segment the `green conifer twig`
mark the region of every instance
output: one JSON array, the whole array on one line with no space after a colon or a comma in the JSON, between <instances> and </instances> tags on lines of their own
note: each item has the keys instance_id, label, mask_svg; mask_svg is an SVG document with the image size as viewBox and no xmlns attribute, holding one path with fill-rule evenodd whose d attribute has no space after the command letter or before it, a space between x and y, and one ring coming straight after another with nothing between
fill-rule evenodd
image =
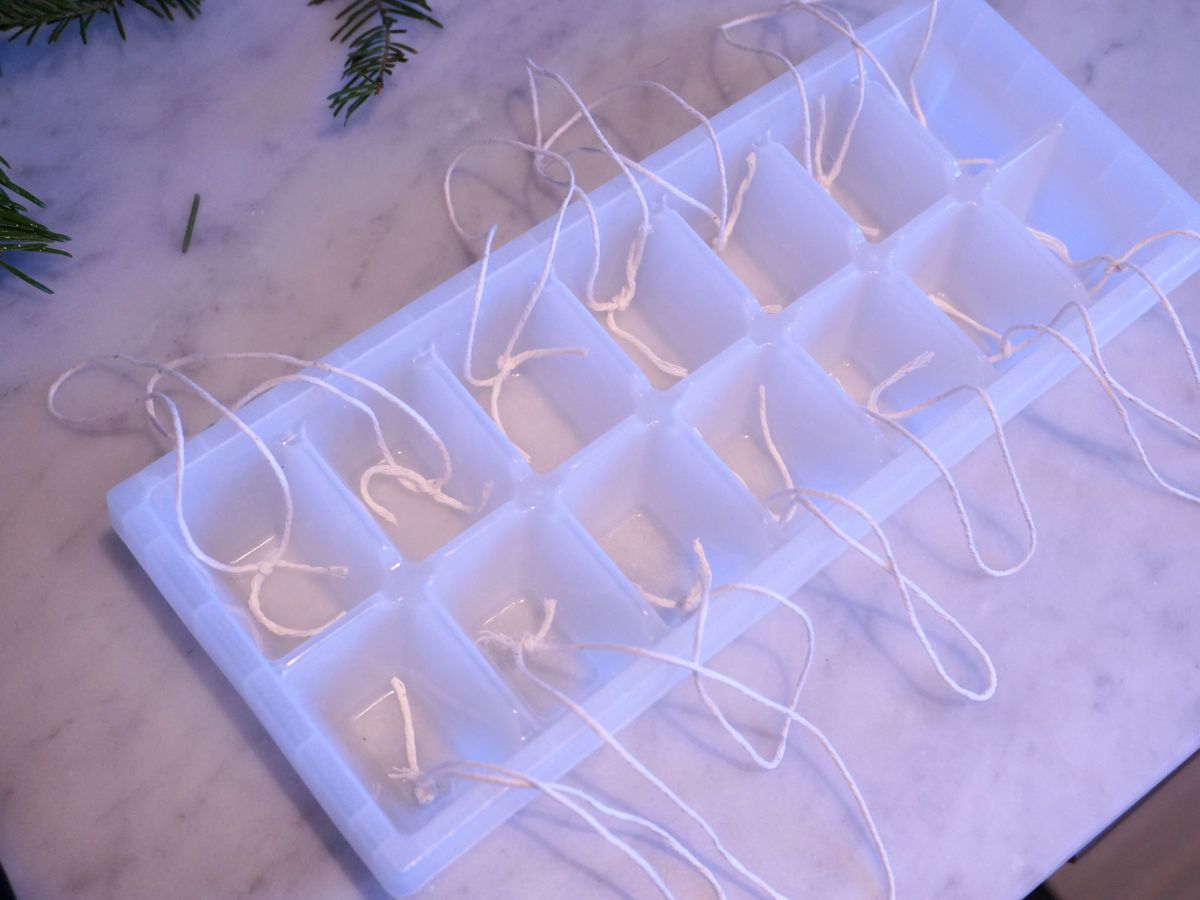
<instances>
[{"instance_id":1,"label":"green conifer twig","mask_svg":"<svg viewBox=\"0 0 1200 900\"><path fill-rule=\"evenodd\" d=\"M122 40L127 39L121 12L127 5L145 10L162 19L174 21L177 12L189 19L194 19L200 12L201 0L0 0L0 34L8 33L10 42L24 37L27 44L31 44L43 28L48 30L47 43L52 44L58 41L71 25L76 25L81 39L86 45L89 28L97 16L110 16Z\"/></svg>"},{"instance_id":2,"label":"green conifer twig","mask_svg":"<svg viewBox=\"0 0 1200 900\"><path fill-rule=\"evenodd\" d=\"M350 45L342 74L343 85L327 97L334 116L343 116L345 122L365 102L382 91L386 78L392 75L397 64L407 62L416 49L400 41L400 36L407 34L407 29L398 27L400 20L408 19L441 28L442 24L433 17L431 8L425 0L352 0L335 16L339 24L331 39ZM309 0L309 6L323 5L328 0Z\"/></svg>"},{"instance_id":3,"label":"green conifer twig","mask_svg":"<svg viewBox=\"0 0 1200 900\"><path fill-rule=\"evenodd\" d=\"M5 169L10 168L9 163L0 156L0 270L6 271L32 286L47 293L54 293L50 288L30 276L5 259L10 253L44 253L62 256L70 256L69 252L50 245L70 241L69 236L52 231L27 215L28 207L21 202L18 197L39 207L45 206L37 197L11 180Z\"/></svg>"}]
</instances>

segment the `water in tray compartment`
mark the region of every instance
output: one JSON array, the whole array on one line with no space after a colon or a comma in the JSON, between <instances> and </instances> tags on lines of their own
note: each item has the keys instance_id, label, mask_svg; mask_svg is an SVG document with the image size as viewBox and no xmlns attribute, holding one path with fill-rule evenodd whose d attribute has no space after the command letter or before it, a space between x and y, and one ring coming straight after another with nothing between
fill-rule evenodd
<instances>
[{"instance_id":1,"label":"water in tray compartment","mask_svg":"<svg viewBox=\"0 0 1200 900\"><path fill-rule=\"evenodd\" d=\"M467 542L448 553L431 585L466 634L479 643L481 632L490 631L517 641L539 629L545 617L547 598L556 602L548 639L550 643L582 641L648 645L664 631L661 623L645 602L595 548L580 527L561 511L546 508L527 510L510 507L494 517ZM581 700L625 665L629 659L612 654L581 654L572 650L528 653L526 663L540 678ZM481 645L530 705L542 712L562 712L559 703L515 669L510 652L482 641Z\"/></svg>"}]
</instances>

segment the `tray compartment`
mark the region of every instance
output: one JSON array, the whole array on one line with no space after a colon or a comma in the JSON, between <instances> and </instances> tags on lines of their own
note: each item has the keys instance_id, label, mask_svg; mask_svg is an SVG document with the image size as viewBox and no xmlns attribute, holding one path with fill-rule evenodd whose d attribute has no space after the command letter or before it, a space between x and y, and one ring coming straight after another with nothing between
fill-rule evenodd
<instances>
[{"instance_id":1,"label":"tray compartment","mask_svg":"<svg viewBox=\"0 0 1200 900\"><path fill-rule=\"evenodd\" d=\"M682 425L662 423L632 423L610 436L571 472L562 489L565 502L596 542L638 588L675 601L687 595L695 580L696 564L692 541L700 538L713 569L715 585L739 578L769 551L777 539L768 513L754 501L733 475Z\"/></svg>"},{"instance_id":2,"label":"tray compartment","mask_svg":"<svg viewBox=\"0 0 1200 900\"><path fill-rule=\"evenodd\" d=\"M617 325L642 340L659 356L692 372L748 331L755 311L750 291L719 262L700 238L671 209L660 209L652 215L651 228L637 277L636 292L628 310L617 314ZM599 279L595 298L608 301L624 282L624 262L635 233L637 216L626 215L618 221L614 216L601 216L602 258L609 263L609 277ZM591 239L577 232L578 242L570 248L563 248L556 270L577 296L583 298L592 256ZM655 367L641 352L610 331L610 336L622 347L655 388L665 388L679 380ZM604 326L606 314L597 314L597 320ZM619 261L619 278L611 264Z\"/></svg>"},{"instance_id":3,"label":"tray compartment","mask_svg":"<svg viewBox=\"0 0 1200 900\"><path fill-rule=\"evenodd\" d=\"M912 283L897 273L849 273L845 277L802 299L790 324L790 334L808 352L855 403L864 405L874 387L925 351L935 354L930 364L907 375L883 394L879 408L889 412L916 405L964 382L986 387L997 375L975 346ZM920 435L946 416L956 403L953 398L903 421L907 427Z\"/></svg>"},{"instance_id":4,"label":"tray compartment","mask_svg":"<svg viewBox=\"0 0 1200 900\"><path fill-rule=\"evenodd\" d=\"M571 347L585 348L588 353L528 360L510 376L500 395L500 415L511 441L529 455L531 465L540 472L550 471L633 411L638 397L648 388L640 372L598 326L581 302L555 278L546 286L514 350ZM512 266L487 279L475 342L474 377L490 377L533 288L537 275L525 266ZM471 295L457 299L461 317L442 337L439 349L442 359L484 410L489 410L490 389L467 384L463 374Z\"/></svg>"},{"instance_id":5,"label":"tray compartment","mask_svg":"<svg viewBox=\"0 0 1200 900\"><path fill-rule=\"evenodd\" d=\"M806 353L788 343L760 347L746 346L722 359L722 365L708 372L690 388L681 404L681 413L745 485L763 503L786 486L764 442L759 415L759 386L765 387L771 435L795 484L843 494L851 493L882 466L892 453L883 435Z\"/></svg>"},{"instance_id":6,"label":"tray compartment","mask_svg":"<svg viewBox=\"0 0 1200 900\"><path fill-rule=\"evenodd\" d=\"M465 632L478 643L480 632L489 631L520 641L525 634L537 632L544 618L544 599L554 598L556 606L548 642L593 641L648 646L665 631L661 622L641 597L564 511L556 508L525 510L511 506L446 555L430 586ZM563 652L530 653L525 660L535 674L580 701L626 666L631 658L618 654ZM510 653L502 649L479 645L527 703L543 715L562 714L562 705L518 671Z\"/></svg>"},{"instance_id":7,"label":"tray compartment","mask_svg":"<svg viewBox=\"0 0 1200 900\"><path fill-rule=\"evenodd\" d=\"M954 160L881 83L871 80L869 72L864 102L840 175L829 187L832 196L861 228L868 240L879 242L950 192L957 169ZM828 169L835 159L857 100L857 80L827 92L828 124L822 157Z\"/></svg>"},{"instance_id":8,"label":"tray compartment","mask_svg":"<svg viewBox=\"0 0 1200 900\"><path fill-rule=\"evenodd\" d=\"M520 748L532 725L520 704L496 677L481 655L437 605L419 597L396 600L381 598L296 658L283 672L284 680L401 833L412 833L435 817L453 796L473 788L456 781L448 784L449 793L425 807L415 802L410 785L389 777L391 771L406 764L403 717L390 680L398 676L405 684L411 709L418 759L422 771L455 759L502 763Z\"/></svg>"},{"instance_id":9,"label":"tray compartment","mask_svg":"<svg viewBox=\"0 0 1200 900\"><path fill-rule=\"evenodd\" d=\"M421 560L511 497L515 478L526 469L517 455L443 364L431 354L396 365L379 354L374 354L354 367L356 372L377 382L419 413L443 440L451 460L452 476L442 491L473 509L459 510L402 487L396 480L380 476L372 481L372 496L397 518L394 524L363 507L364 514L375 517L378 526L408 559ZM371 466L384 462L371 421L364 413L334 395L323 397L319 411L308 417L303 430L304 440L329 466L350 492L357 496L362 473ZM441 456L432 440L411 417L373 391L343 379L334 380L339 388L370 406L379 420L385 442L398 464L432 477L442 472Z\"/></svg>"},{"instance_id":10,"label":"tray compartment","mask_svg":"<svg viewBox=\"0 0 1200 900\"><path fill-rule=\"evenodd\" d=\"M1008 24L990 12L962 4L942 3L927 52L916 74L916 88L930 129L958 160L1002 161L1065 113L1077 95L1072 86L1042 60ZM892 72L900 85L906 84L907 68ZM921 14L918 27L923 32L927 16Z\"/></svg>"},{"instance_id":11,"label":"tray compartment","mask_svg":"<svg viewBox=\"0 0 1200 900\"><path fill-rule=\"evenodd\" d=\"M1087 295L1073 275L1047 255L1031 235L1004 210L986 205L967 204L951 208L905 233L897 245L894 261L926 295L941 301L1001 335L1012 325L1048 322L1069 300L1087 303ZM952 315L952 320L989 356L999 351L999 341ZM1013 335L1017 341L1030 335L1024 332Z\"/></svg>"},{"instance_id":12,"label":"tray compartment","mask_svg":"<svg viewBox=\"0 0 1200 900\"><path fill-rule=\"evenodd\" d=\"M1172 195L1171 185L1156 166L1130 143L1112 123L1087 104L1077 104L1072 111L996 174L990 187L990 196L1006 206L1023 224L1063 240L1073 260L1079 261L1103 254L1120 255L1139 240L1161 230L1187 223L1188 212Z\"/></svg>"},{"instance_id":13,"label":"tray compartment","mask_svg":"<svg viewBox=\"0 0 1200 900\"><path fill-rule=\"evenodd\" d=\"M855 248L862 239L857 227L785 147L773 141L766 141L755 147L756 171L745 194L742 209L721 259L750 289L761 305L770 310L781 309L852 260ZM731 160L731 195L746 172L743 160Z\"/></svg>"}]
</instances>

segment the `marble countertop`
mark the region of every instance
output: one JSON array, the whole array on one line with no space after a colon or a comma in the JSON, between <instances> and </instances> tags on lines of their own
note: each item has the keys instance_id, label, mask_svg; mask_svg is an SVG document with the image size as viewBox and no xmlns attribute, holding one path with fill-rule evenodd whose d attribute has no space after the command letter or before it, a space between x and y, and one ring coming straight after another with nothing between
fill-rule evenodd
<instances>
[{"instance_id":1,"label":"marble countertop","mask_svg":"<svg viewBox=\"0 0 1200 900\"><path fill-rule=\"evenodd\" d=\"M272 348L317 357L457 272L472 259L452 234L440 201L441 172L458 147L486 135L528 133L522 64L528 54L567 73L586 97L625 77L657 78L713 113L766 79L762 63L716 45L713 26L750 8L734 3L438 3L446 31L419 35L420 57L346 129L331 121L322 101L340 70L340 49L329 42L331 8L209 0L199 21L160 28L132 21L127 45L98 29L89 46L0 47L0 152L17 164L19 178L51 202L46 221L74 236L75 259L36 270L58 290L50 299L0 280L0 854L20 897L381 896L381 891L261 729L108 527L104 492L163 452L135 418L101 436L80 436L50 422L43 405L49 380L80 357L119 350L162 359L197 350ZM891 520L899 551L915 578L953 606L992 652L1002 677L997 697L981 707L953 702L923 673L884 577L847 555L798 595L815 619L820 650L804 708L836 741L872 802L906 897L1020 897L1200 745L1200 615L1195 608L1199 511L1156 490L1137 465L1095 385L1078 372L1026 412L1008 431L1042 532L1039 555L1020 576L995 582L972 572L944 492L932 487ZM803 740L776 774L752 771L720 744L689 689L680 689L622 733L631 750L662 765L751 865L793 895L879 897L882 881L851 810ZM998 0L993 4L1194 196L1200 193L1199 7L1187 0L1140 4ZM432 882L423 896L648 895L637 870L550 807L535 803ZM1194 420L1195 397L1161 316L1149 315L1115 342L1109 361L1126 382ZM761 687L782 690L791 635L767 622L717 661L735 672L752 658ZM996 455L984 449L957 468L991 522L985 541L1015 533ZM685 118L628 108L612 115L636 156L687 128ZM612 798L638 799L639 784L613 755L599 752L575 773L581 783ZM504 220L510 236L545 215L553 198L521 193L477 200L516 209ZM1169 474L1195 485L1200 467L1177 443L1146 429ZM1200 332L1200 282L1176 292L1185 324ZM192 193L204 196L191 252L178 246ZM262 373L209 371L209 382L230 393ZM96 393L97 403L125 403L133 388L115 378ZM694 876L658 855L683 896L699 892ZM891 3L858 0L855 11L867 17Z\"/></svg>"}]
</instances>

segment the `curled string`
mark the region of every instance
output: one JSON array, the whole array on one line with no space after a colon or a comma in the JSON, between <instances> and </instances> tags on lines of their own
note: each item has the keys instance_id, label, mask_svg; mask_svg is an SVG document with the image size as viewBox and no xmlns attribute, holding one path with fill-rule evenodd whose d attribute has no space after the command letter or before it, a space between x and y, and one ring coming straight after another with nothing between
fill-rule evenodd
<instances>
[{"instance_id":1,"label":"curled string","mask_svg":"<svg viewBox=\"0 0 1200 900\"><path fill-rule=\"evenodd\" d=\"M195 353L176 358L165 365L168 370L180 370L205 362L252 359L278 362L299 369L312 369L346 379L381 398L414 423L435 448L442 473L431 478L397 465L383 437L377 417L368 405L323 379L316 379L301 373L268 380L251 389L234 404L234 409L240 408L273 386L292 380L306 382L333 394L368 416L372 422L386 465L360 481L360 495L371 510L389 522L396 524L395 516L375 500L369 489L370 481L379 474L396 478L403 487L454 509L469 511L473 508L445 493L442 489L453 476L453 469L448 448L438 433L424 416L394 393L373 380L341 367L318 361L270 351L243 351L218 353ZM161 433L165 434L152 404L147 402L146 411L151 423ZM147 392L153 392L164 373L154 372L147 384ZM483 498L477 508L482 508L491 486L485 485Z\"/></svg>"},{"instance_id":2,"label":"curled string","mask_svg":"<svg viewBox=\"0 0 1200 900\"><path fill-rule=\"evenodd\" d=\"M1052 318L1050 324L1029 323L1012 326L1004 332L1002 356L1016 351L1021 345L1012 343L1011 335L1021 332L1032 332L1049 336L1061 344L1090 373L1115 409L1123 430L1130 441L1140 462L1156 483L1169 493L1189 502L1200 504L1199 497L1166 481L1152 464L1122 402L1123 397L1190 440L1200 442L1200 435L1130 392L1115 380L1104 364L1097 335L1087 309L1076 301L1070 301ZM1082 318L1087 335L1092 358L1088 357L1072 340L1054 325L1064 314L1074 311Z\"/></svg>"},{"instance_id":3,"label":"curled string","mask_svg":"<svg viewBox=\"0 0 1200 900\"><path fill-rule=\"evenodd\" d=\"M740 859L727 849L714 829L703 816L692 807L630 751L607 729L578 703L530 670L525 659L526 650L530 648L532 635L517 642L508 636L480 635L485 642L492 643L512 654L515 666L521 674L575 715L594 733L620 756L624 762L665 797L681 812L700 827L724 860L762 892L777 900L783 896L744 864ZM582 645L562 645L539 641L534 646L539 650L555 647L568 647L582 649Z\"/></svg>"},{"instance_id":4,"label":"curled string","mask_svg":"<svg viewBox=\"0 0 1200 900\"><path fill-rule=\"evenodd\" d=\"M989 395L983 388L970 384L956 386L912 407L894 412L882 412L879 407L880 395L908 375L930 364L934 353L927 351L903 366L873 389L864 408L872 418L890 428L918 448L935 467L950 492L968 549L977 567L991 577L1003 577L1014 574L1024 568L1035 555L1037 544L1037 529L1008 445L1001 419ZM1023 555L1016 563L1004 568L995 567L985 562L977 546L974 529L959 487L949 468L923 440L901 424L900 420L913 416L961 393L974 394L986 408L1011 486L1025 524L1027 535L1027 546Z\"/></svg>"},{"instance_id":5,"label":"curled string","mask_svg":"<svg viewBox=\"0 0 1200 900\"><path fill-rule=\"evenodd\" d=\"M443 192L450 220L455 230L464 241L471 242L480 236L466 231L461 224L456 213L451 190L452 179L457 166L468 153L482 146L508 146L533 154L537 158L550 159L563 167L568 176L567 189L556 214L543 265L527 301L516 321L502 352L496 362L497 374L483 378L477 377L473 370L474 347L489 261L497 228L494 223L483 234L483 248L469 322L463 372L464 379L474 386L489 389L489 412L501 433L512 442L501 417L499 401L502 388L519 367L532 360L566 355L587 356L587 349L582 347L541 348L515 352L515 347L522 336L550 277L564 219L571 199L578 191L573 168L565 157L553 151L512 139L494 138L471 144L456 155L446 170L443 182ZM526 461L530 458L528 453L513 442Z\"/></svg>"},{"instance_id":6,"label":"curled string","mask_svg":"<svg viewBox=\"0 0 1200 900\"><path fill-rule=\"evenodd\" d=\"M891 576L903 603L909 623L938 674L949 687L961 696L974 701L985 701L994 694L997 683L996 672L989 654L967 629L918 585L902 573L890 543L877 520L860 505L841 495L804 486L790 486L772 496L772 500L787 500L789 508L780 517L783 522L790 518L791 507L801 505L851 548ZM987 683L982 691L975 691L964 686L948 673L917 615L913 594L928 608L951 627L971 648L983 664L987 674ZM814 500L825 500L852 511L868 525L883 550L882 558L850 535L821 510ZM771 435L766 413L766 388L760 388L760 419L764 439L785 480L790 485L793 481Z\"/></svg>"},{"instance_id":7,"label":"curled string","mask_svg":"<svg viewBox=\"0 0 1200 900\"><path fill-rule=\"evenodd\" d=\"M642 189L625 158L617 152L595 120L588 106L561 75L527 60L527 65L532 93L536 96L535 74L552 79L567 94L577 109L577 120L585 120L602 145L601 151L614 161L630 185L639 205L640 219L625 263L625 283L609 301L596 301L594 297L595 268L589 282L587 303L593 311L605 313L606 325L614 335L626 341L643 355L657 369L674 379L688 376L687 368L663 358L644 341L621 326L616 315L627 310L635 297L637 279L651 227L648 202ZM585 208L591 220L594 246L594 266L598 268L599 252L599 231L594 209L589 201ZM712 133L722 184L723 195L726 190L723 157ZM677 97L671 90L652 81L644 83L655 85L672 96ZM703 119L702 114L685 104L690 112ZM539 119L535 132L540 140L541 128ZM727 215L723 209L720 220Z\"/></svg>"},{"instance_id":8,"label":"curled string","mask_svg":"<svg viewBox=\"0 0 1200 900\"><path fill-rule=\"evenodd\" d=\"M271 618L261 609L261 591L264 580L278 569L289 569L310 574L344 576L349 572L345 566L315 566L284 559L290 543L294 520L294 504L291 489L281 465L261 437L239 416L196 382L172 366L139 359L125 354L92 357L73 366L55 379L47 393L47 408L51 416L61 423L70 426L93 426L114 420L119 414L96 417L70 417L57 408L58 394L67 383L82 372L103 362L120 361L141 368L153 370L157 376L173 378L211 407L249 439L267 463L280 489L284 508L284 522L276 546L262 563L226 563L214 558L203 550L195 539L184 515L183 502L186 465L185 439L182 420L175 402L168 396L152 388L144 395L147 403L161 402L169 411L170 430L160 428L175 445L175 487L174 514L181 537L192 556L208 568L228 574L252 574L248 606L256 621L272 633L286 637L307 637L319 632L345 614L343 610L317 628L297 629L282 625Z\"/></svg>"},{"instance_id":9,"label":"curled string","mask_svg":"<svg viewBox=\"0 0 1200 900\"><path fill-rule=\"evenodd\" d=\"M397 516L375 499L370 485L377 477L384 476L394 478L403 488L460 512L473 513L482 509L489 499L493 484L490 480L484 484L481 499L472 507L442 491L442 479L431 479L397 462L384 436L379 418L370 406L327 380L300 373L296 373L270 379L257 385L236 401L232 408L236 410L268 390L281 384L296 382L306 383L330 393L360 412L369 420L378 452L383 457L383 462L369 467L360 475L359 494L364 503L374 514L394 525L398 524Z\"/></svg>"},{"instance_id":10,"label":"curled string","mask_svg":"<svg viewBox=\"0 0 1200 900\"><path fill-rule=\"evenodd\" d=\"M686 204L698 210L713 222L715 233L713 241L714 250L722 250L727 239L727 225L729 213L728 179L722 150L716 132L708 118L676 92L662 83L650 80L639 79L621 83L586 105L590 113L617 95L632 88L648 88L662 93L698 122L705 131L712 149L718 176L720 197L719 212L713 209L642 164L621 153L621 157L626 165ZM583 119L583 112L577 111L542 141L542 127L540 119L540 105L534 100L533 109L536 143L548 150L572 127ZM605 153L602 148L580 147L578 151ZM531 95L536 95L536 84L529 69ZM538 171L541 175L553 181L544 171Z\"/></svg>"},{"instance_id":11,"label":"curled string","mask_svg":"<svg viewBox=\"0 0 1200 900\"><path fill-rule=\"evenodd\" d=\"M889 856L861 790L846 764L825 733L795 709L795 699L790 707L773 701L740 681L703 665L694 659L688 659L641 647L610 643L561 643L517 641L505 637L503 645L512 652L521 671L538 685L580 716L612 747L616 739L610 735L580 707L559 691L529 671L524 659L525 652L566 652L589 651L612 652L635 656L677 667L689 672L698 678L727 686L769 710L778 713L789 723L795 723L815 738L836 768L851 794L885 874L888 900L895 898L895 880ZM708 825L702 819L698 822L727 861L768 895L775 897L781 896L758 877L748 872L736 860L732 860ZM729 590L748 590L778 600L801 615L807 621L807 616L797 607L775 592L752 585L730 584L718 588L714 594ZM614 749L661 791L670 791L617 742ZM698 814L679 805L683 802L669 793L667 797L695 821ZM740 733L730 726L725 729L737 740ZM785 726L782 740L785 747L787 730ZM726 721L717 709L718 721ZM799 687L807 674L808 662Z\"/></svg>"}]
</instances>

